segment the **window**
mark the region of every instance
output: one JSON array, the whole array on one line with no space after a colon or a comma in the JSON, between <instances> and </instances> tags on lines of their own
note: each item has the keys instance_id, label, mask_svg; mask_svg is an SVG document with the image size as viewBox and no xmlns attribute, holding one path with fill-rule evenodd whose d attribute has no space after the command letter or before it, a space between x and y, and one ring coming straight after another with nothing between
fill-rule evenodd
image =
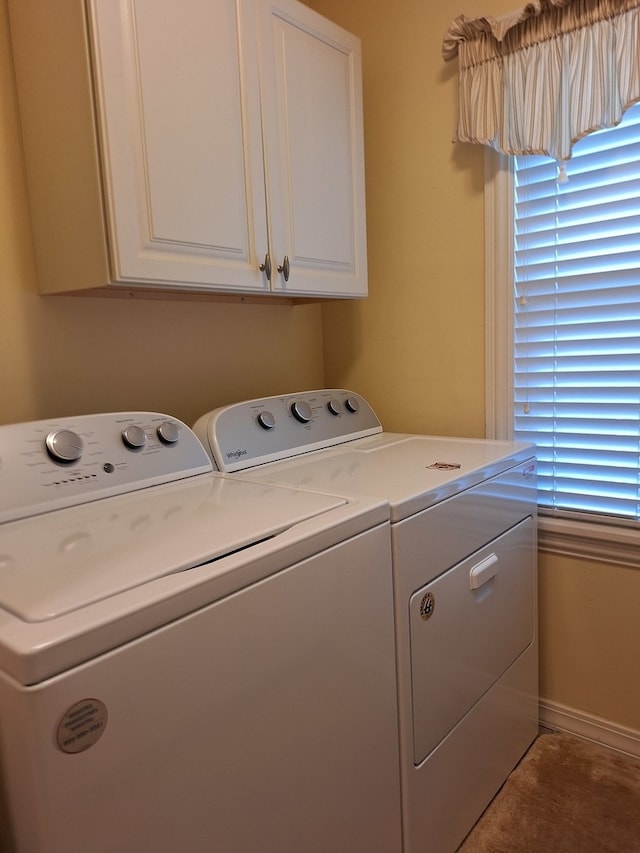
<instances>
[{"instance_id":1,"label":"window","mask_svg":"<svg viewBox=\"0 0 640 853\"><path fill-rule=\"evenodd\" d=\"M558 180L557 162L547 157L499 157L493 153L488 179L487 234L488 327L490 331L487 354L492 381L489 393L489 433L535 441L539 463L539 501L542 512L561 518L640 527L640 103L627 110L620 125L588 135L577 143L566 170L567 181Z\"/></svg>"}]
</instances>

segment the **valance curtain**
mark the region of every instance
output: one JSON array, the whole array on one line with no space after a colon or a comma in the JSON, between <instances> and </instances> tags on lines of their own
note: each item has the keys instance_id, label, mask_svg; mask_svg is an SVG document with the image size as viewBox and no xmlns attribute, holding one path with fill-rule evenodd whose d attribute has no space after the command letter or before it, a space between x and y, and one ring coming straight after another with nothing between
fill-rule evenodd
<instances>
[{"instance_id":1,"label":"valance curtain","mask_svg":"<svg viewBox=\"0 0 640 853\"><path fill-rule=\"evenodd\" d=\"M562 164L570 158L572 145L587 133L617 124L628 106L640 99L640 0L534 0L521 10L500 18L484 17L473 20L461 15L451 24L443 43L443 57L448 60L459 57L459 119L454 141L483 143L507 154L541 154L553 157Z\"/></svg>"}]
</instances>

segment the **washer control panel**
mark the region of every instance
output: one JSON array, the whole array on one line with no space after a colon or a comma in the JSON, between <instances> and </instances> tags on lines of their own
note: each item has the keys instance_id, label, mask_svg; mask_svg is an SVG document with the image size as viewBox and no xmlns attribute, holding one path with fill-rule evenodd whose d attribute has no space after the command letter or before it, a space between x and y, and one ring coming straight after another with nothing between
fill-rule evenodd
<instances>
[{"instance_id":1,"label":"washer control panel","mask_svg":"<svg viewBox=\"0 0 640 853\"><path fill-rule=\"evenodd\" d=\"M211 471L212 464L196 435L183 423L164 414L144 412L99 414L0 426L0 523Z\"/></svg>"},{"instance_id":2,"label":"washer control panel","mask_svg":"<svg viewBox=\"0 0 640 853\"><path fill-rule=\"evenodd\" d=\"M370 405L359 395L343 389L324 389L242 402L217 409L202 416L193 428L207 450L218 470L226 472L236 471L273 461L279 460L382 432L382 426Z\"/></svg>"}]
</instances>

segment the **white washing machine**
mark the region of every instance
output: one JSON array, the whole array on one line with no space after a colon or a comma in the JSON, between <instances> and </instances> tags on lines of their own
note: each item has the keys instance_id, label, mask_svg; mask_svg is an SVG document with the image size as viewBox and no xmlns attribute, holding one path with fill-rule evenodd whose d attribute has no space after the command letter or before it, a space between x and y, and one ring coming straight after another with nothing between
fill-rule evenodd
<instances>
[{"instance_id":1,"label":"white washing machine","mask_svg":"<svg viewBox=\"0 0 640 853\"><path fill-rule=\"evenodd\" d=\"M376 496L390 501L398 675L404 852L409 853L449 853L456 849L537 734L538 705L536 529L536 472L533 446L528 444L386 433L366 400L350 391L330 389L249 401L219 409L201 417L194 427L218 469L244 479L351 496Z\"/></svg>"},{"instance_id":2,"label":"white washing machine","mask_svg":"<svg viewBox=\"0 0 640 853\"><path fill-rule=\"evenodd\" d=\"M384 500L336 497L264 484L247 483L215 473L200 442L186 425L158 413L119 413L0 426L0 849L22 853L353 853L390 853L401 849L397 708L388 505Z\"/></svg>"}]
</instances>

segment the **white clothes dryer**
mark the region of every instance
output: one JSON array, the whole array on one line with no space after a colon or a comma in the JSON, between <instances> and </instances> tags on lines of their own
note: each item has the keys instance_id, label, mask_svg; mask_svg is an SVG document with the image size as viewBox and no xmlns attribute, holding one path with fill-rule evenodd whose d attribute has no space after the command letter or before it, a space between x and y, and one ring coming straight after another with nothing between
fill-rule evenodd
<instances>
[{"instance_id":1,"label":"white clothes dryer","mask_svg":"<svg viewBox=\"0 0 640 853\"><path fill-rule=\"evenodd\" d=\"M133 411L0 426L0 849L20 853L212 853L388 853L401 850L398 736L388 505L384 500L337 497L264 484L247 483L215 473L202 445L187 426L165 415Z\"/></svg>"},{"instance_id":2,"label":"white clothes dryer","mask_svg":"<svg viewBox=\"0 0 640 853\"><path fill-rule=\"evenodd\" d=\"M404 852L409 853L450 853L456 849L538 733L538 705L536 529L536 471L534 449L531 444L386 433L367 401L349 390L326 389L249 401L217 409L201 417L194 427L218 469L247 480L351 496L372 496L390 501L397 652Z\"/></svg>"}]
</instances>

